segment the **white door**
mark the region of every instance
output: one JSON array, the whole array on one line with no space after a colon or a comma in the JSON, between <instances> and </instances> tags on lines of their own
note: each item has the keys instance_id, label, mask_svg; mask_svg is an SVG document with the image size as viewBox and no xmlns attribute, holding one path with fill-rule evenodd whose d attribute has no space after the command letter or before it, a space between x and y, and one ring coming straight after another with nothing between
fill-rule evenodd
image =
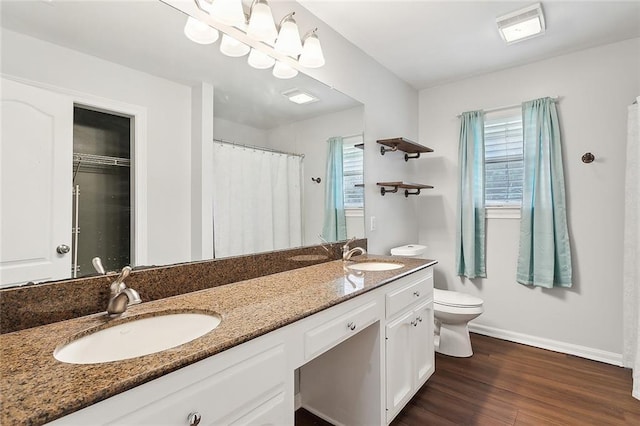
<instances>
[{"instance_id":1,"label":"white door","mask_svg":"<svg viewBox=\"0 0 640 426\"><path fill-rule=\"evenodd\" d=\"M386 405L387 413L387 422L389 423L412 396L414 371L413 363L412 344L414 332L412 322L415 319L413 310L410 310L393 321L386 326L386 385L387 401Z\"/></svg>"},{"instance_id":2,"label":"white door","mask_svg":"<svg viewBox=\"0 0 640 426\"><path fill-rule=\"evenodd\" d=\"M73 132L73 101L65 96L3 78L1 89L1 124L0 163L1 167L0 184L1 193L0 204L0 286L20 284L30 281L40 281L71 277L71 252L61 253L71 246L71 200Z\"/></svg>"},{"instance_id":3,"label":"white door","mask_svg":"<svg viewBox=\"0 0 640 426\"><path fill-rule=\"evenodd\" d=\"M415 330L414 343L415 365L415 370L414 374L416 390L420 388L432 374L435 370L434 355L434 335L433 302L430 301L417 307L415 311L415 316L417 323Z\"/></svg>"}]
</instances>

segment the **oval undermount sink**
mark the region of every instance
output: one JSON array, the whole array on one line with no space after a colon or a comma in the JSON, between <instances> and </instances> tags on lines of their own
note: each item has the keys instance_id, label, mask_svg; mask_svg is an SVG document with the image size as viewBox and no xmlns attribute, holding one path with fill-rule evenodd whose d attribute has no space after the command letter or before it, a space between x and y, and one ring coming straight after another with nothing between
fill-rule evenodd
<instances>
[{"instance_id":1,"label":"oval undermount sink","mask_svg":"<svg viewBox=\"0 0 640 426\"><path fill-rule=\"evenodd\" d=\"M90 333L57 348L54 352L54 357L58 360L66 363L79 364L92 364L116 361L133 358L158 352L184 344L204 335L218 326L221 320L220 316L215 314L195 313L172 313L151 317L147 317L126 322Z\"/></svg>"},{"instance_id":2,"label":"oval undermount sink","mask_svg":"<svg viewBox=\"0 0 640 426\"><path fill-rule=\"evenodd\" d=\"M358 263L348 265L348 268L355 270L362 271L385 271L397 269L401 268L405 265L399 263L381 262L362 262Z\"/></svg>"}]
</instances>

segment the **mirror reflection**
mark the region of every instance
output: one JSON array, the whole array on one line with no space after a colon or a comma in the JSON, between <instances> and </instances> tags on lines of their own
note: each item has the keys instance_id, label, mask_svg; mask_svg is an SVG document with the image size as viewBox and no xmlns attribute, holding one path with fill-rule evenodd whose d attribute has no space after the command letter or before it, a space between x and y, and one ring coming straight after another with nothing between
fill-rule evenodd
<instances>
[{"instance_id":1,"label":"mirror reflection","mask_svg":"<svg viewBox=\"0 0 640 426\"><path fill-rule=\"evenodd\" d=\"M247 65L247 57L233 58L220 54L217 45L196 44L183 34L187 16L160 2L57 1L52 3L33 1L3 1L2 26L2 177L0 285L6 286L95 274L90 259L99 255L108 271L126 265L159 265L317 244L321 233L332 240L343 235L364 237L363 210L362 171L363 105L301 73L288 80L275 79L270 70L257 70ZM335 218L335 194L324 194L328 184L341 190L346 214L338 221L336 238L326 231L326 217ZM332 140L340 140L343 162L338 174L327 159ZM305 104L294 103L289 98L301 91L318 99Z\"/></svg>"}]
</instances>

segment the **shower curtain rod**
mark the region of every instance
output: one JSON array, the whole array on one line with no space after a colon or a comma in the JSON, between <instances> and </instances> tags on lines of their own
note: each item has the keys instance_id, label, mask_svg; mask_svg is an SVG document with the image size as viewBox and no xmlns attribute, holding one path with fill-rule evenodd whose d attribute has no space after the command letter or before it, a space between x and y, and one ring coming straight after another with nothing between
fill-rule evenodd
<instances>
[{"instance_id":1,"label":"shower curtain rod","mask_svg":"<svg viewBox=\"0 0 640 426\"><path fill-rule=\"evenodd\" d=\"M301 154L283 151L277 150L270 148L253 145L245 144L238 143L221 139L214 138L212 142L216 142L236 146L244 148L254 149L254 150L267 152L299 157L304 158L306 154Z\"/></svg>"},{"instance_id":2,"label":"shower curtain rod","mask_svg":"<svg viewBox=\"0 0 640 426\"><path fill-rule=\"evenodd\" d=\"M493 108L485 109L482 110L486 113L494 112L520 107L522 103L518 104L516 104L497 107ZM549 97L556 103L561 100L561 96L551 96L553 97ZM458 113L457 117L459 118L463 115Z\"/></svg>"}]
</instances>

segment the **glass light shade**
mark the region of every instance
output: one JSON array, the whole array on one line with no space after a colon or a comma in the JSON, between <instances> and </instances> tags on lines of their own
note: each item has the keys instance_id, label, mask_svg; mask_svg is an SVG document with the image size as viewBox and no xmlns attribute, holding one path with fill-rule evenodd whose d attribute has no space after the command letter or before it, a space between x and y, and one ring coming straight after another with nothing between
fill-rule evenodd
<instances>
[{"instance_id":1,"label":"glass light shade","mask_svg":"<svg viewBox=\"0 0 640 426\"><path fill-rule=\"evenodd\" d=\"M272 67L275 63L275 59L272 57L260 51L252 48L248 58L248 64L253 67L257 69L267 69Z\"/></svg>"},{"instance_id":2,"label":"glass light shade","mask_svg":"<svg viewBox=\"0 0 640 426\"><path fill-rule=\"evenodd\" d=\"M257 0L252 7L247 32L248 35L260 41L268 43L273 43L278 35L271 9L266 0Z\"/></svg>"},{"instance_id":3,"label":"glass light shade","mask_svg":"<svg viewBox=\"0 0 640 426\"><path fill-rule=\"evenodd\" d=\"M314 34L312 34L308 37L307 37L304 43L302 52L299 59L299 63L303 66L309 68L317 68L322 67L325 63L324 57L318 37Z\"/></svg>"},{"instance_id":4,"label":"glass light shade","mask_svg":"<svg viewBox=\"0 0 640 426\"><path fill-rule=\"evenodd\" d=\"M209 11L210 15L215 19L225 24L233 26L245 26L245 17L241 0L214 0Z\"/></svg>"},{"instance_id":5,"label":"glass light shade","mask_svg":"<svg viewBox=\"0 0 640 426\"><path fill-rule=\"evenodd\" d=\"M299 33L298 26L293 18L286 18L282 24L275 44L276 51L289 56L296 57L302 50L302 46Z\"/></svg>"},{"instance_id":6,"label":"glass light shade","mask_svg":"<svg viewBox=\"0 0 640 426\"><path fill-rule=\"evenodd\" d=\"M250 52L250 47L245 44L226 34L223 34L220 46L220 51L224 54L231 57L240 57L245 55Z\"/></svg>"},{"instance_id":7,"label":"glass light shade","mask_svg":"<svg viewBox=\"0 0 640 426\"><path fill-rule=\"evenodd\" d=\"M187 38L196 43L203 44L210 44L215 42L219 37L219 32L215 29L204 23L192 17L189 17L186 24L184 28L184 32Z\"/></svg>"},{"instance_id":8,"label":"glass light shade","mask_svg":"<svg viewBox=\"0 0 640 426\"><path fill-rule=\"evenodd\" d=\"M298 75L298 71L285 63L280 61L276 61L273 70L273 75L278 78L283 79L289 79Z\"/></svg>"}]
</instances>

